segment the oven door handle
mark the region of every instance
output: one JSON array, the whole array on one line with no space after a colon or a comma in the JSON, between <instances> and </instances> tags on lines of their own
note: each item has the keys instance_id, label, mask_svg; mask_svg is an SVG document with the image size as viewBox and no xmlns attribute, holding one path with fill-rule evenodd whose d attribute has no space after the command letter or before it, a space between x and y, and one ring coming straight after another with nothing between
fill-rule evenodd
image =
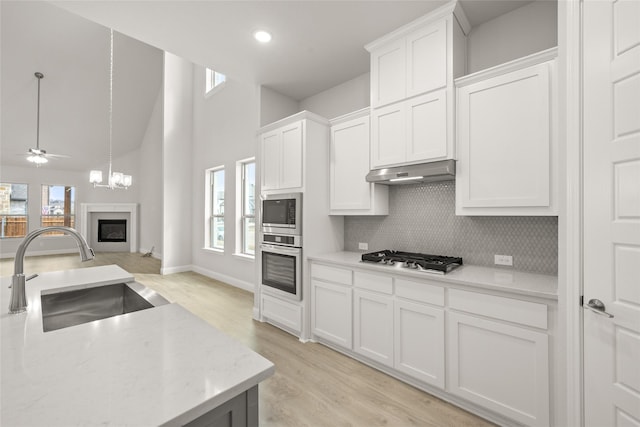
<instances>
[{"instance_id":1,"label":"oven door handle","mask_svg":"<svg viewBox=\"0 0 640 427\"><path fill-rule=\"evenodd\" d=\"M263 243L259 245L263 249L267 249L275 253L279 253L296 256L301 254L301 249L297 248L290 248L282 246L277 245L265 244Z\"/></svg>"}]
</instances>

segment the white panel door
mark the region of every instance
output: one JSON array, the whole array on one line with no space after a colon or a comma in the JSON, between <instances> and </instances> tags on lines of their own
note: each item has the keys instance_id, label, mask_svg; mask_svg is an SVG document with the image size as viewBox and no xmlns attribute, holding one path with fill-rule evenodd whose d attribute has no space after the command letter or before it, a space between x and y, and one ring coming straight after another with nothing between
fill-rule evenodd
<instances>
[{"instance_id":1,"label":"white panel door","mask_svg":"<svg viewBox=\"0 0 640 427\"><path fill-rule=\"evenodd\" d=\"M282 134L280 180L279 189L285 189L302 187L303 149L303 122L298 122L286 127L281 130Z\"/></svg>"},{"instance_id":2,"label":"white panel door","mask_svg":"<svg viewBox=\"0 0 640 427\"><path fill-rule=\"evenodd\" d=\"M445 389L445 336L444 309L438 308L397 299L395 303L394 312L394 365L396 369L424 382Z\"/></svg>"},{"instance_id":3,"label":"white panel door","mask_svg":"<svg viewBox=\"0 0 640 427\"><path fill-rule=\"evenodd\" d=\"M407 161L433 160L446 159L448 154L447 117L447 106L446 97L448 92L444 89L407 100L405 108L406 114L406 155Z\"/></svg>"},{"instance_id":4,"label":"white panel door","mask_svg":"<svg viewBox=\"0 0 640 427\"><path fill-rule=\"evenodd\" d=\"M391 367L393 366L393 304L390 296L354 289L354 341L353 345L356 352L373 360Z\"/></svg>"},{"instance_id":5,"label":"white panel door","mask_svg":"<svg viewBox=\"0 0 640 427\"><path fill-rule=\"evenodd\" d=\"M405 144L405 105L402 101L395 104L373 110L371 116L371 167L375 168L402 163L406 161Z\"/></svg>"},{"instance_id":6,"label":"white panel door","mask_svg":"<svg viewBox=\"0 0 640 427\"><path fill-rule=\"evenodd\" d=\"M460 202L462 207L545 207L550 205L551 139L551 124L550 63L543 63L538 65L504 74L462 87L458 89L458 160L457 171L460 185L455 189L461 193Z\"/></svg>"},{"instance_id":7,"label":"white panel door","mask_svg":"<svg viewBox=\"0 0 640 427\"><path fill-rule=\"evenodd\" d=\"M281 139L281 133L278 131L277 131L262 135L262 144L261 149L262 153L261 178L261 186L262 190L267 190L278 189L280 177Z\"/></svg>"},{"instance_id":8,"label":"white panel door","mask_svg":"<svg viewBox=\"0 0 640 427\"><path fill-rule=\"evenodd\" d=\"M329 341L348 349L352 348L352 290L350 287L327 283L312 279L312 333Z\"/></svg>"},{"instance_id":9,"label":"white panel door","mask_svg":"<svg viewBox=\"0 0 640 427\"><path fill-rule=\"evenodd\" d=\"M403 38L395 42L390 43L379 49L371 53L371 103L372 107L378 107L386 104L404 99L406 95L406 50L405 39Z\"/></svg>"},{"instance_id":10,"label":"white panel door","mask_svg":"<svg viewBox=\"0 0 640 427\"><path fill-rule=\"evenodd\" d=\"M449 375L448 390L452 393L527 425L534 426L549 426L549 369L548 336L544 333L449 311L448 318L448 350L447 363Z\"/></svg>"},{"instance_id":11,"label":"white panel door","mask_svg":"<svg viewBox=\"0 0 640 427\"><path fill-rule=\"evenodd\" d=\"M584 129L583 133L584 169L584 305L599 306L594 299L602 302L601 311L584 310L584 421L586 427L607 426L640 426L640 2L635 0L599 1L584 1L584 58Z\"/></svg>"},{"instance_id":12,"label":"white panel door","mask_svg":"<svg viewBox=\"0 0 640 427\"><path fill-rule=\"evenodd\" d=\"M413 33L407 37L407 97L409 97L447 86L447 20L443 20Z\"/></svg>"},{"instance_id":13,"label":"white panel door","mask_svg":"<svg viewBox=\"0 0 640 427\"><path fill-rule=\"evenodd\" d=\"M365 178L370 169L369 166L370 162L369 149L370 140L369 136L370 118L366 116L331 127L330 190L330 209L369 209L371 205L371 192L372 184L368 183Z\"/></svg>"}]
</instances>

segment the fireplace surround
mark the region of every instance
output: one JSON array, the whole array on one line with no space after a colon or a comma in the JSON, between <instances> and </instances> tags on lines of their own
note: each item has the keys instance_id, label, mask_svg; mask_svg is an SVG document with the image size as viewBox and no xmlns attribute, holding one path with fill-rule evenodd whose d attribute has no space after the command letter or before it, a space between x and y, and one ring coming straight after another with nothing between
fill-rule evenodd
<instances>
[{"instance_id":1,"label":"fireplace surround","mask_svg":"<svg viewBox=\"0 0 640 427\"><path fill-rule=\"evenodd\" d=\"M138 252L138 203L82 203L80 212L82 221L80 225L80 233L90 242L89 232L91 229L90 223L92 214L101 213L128 213L129 220L127 225L128 229L127 238L129 242L129 250L132 254ZM95 236L96 241L99 237Z\"/></svg>"}]
</instances>

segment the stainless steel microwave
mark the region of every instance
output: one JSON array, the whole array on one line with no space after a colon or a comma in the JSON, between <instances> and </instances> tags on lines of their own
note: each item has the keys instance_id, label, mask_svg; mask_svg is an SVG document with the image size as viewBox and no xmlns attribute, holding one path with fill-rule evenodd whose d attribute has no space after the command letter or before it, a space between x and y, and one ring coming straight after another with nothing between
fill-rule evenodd
<instances>
[{"instance_id":1,"label":"stainless steel microwave","mask_svg":"<svg viewBox=\"0 0 640 427\"><path fill-rule=\"evenodd\" d=\"M287 194L275 194L265 195L261 197L261 201L262 233L268 233L302 235L302 193L289 193Z\"/></svg>"}]
</instances>

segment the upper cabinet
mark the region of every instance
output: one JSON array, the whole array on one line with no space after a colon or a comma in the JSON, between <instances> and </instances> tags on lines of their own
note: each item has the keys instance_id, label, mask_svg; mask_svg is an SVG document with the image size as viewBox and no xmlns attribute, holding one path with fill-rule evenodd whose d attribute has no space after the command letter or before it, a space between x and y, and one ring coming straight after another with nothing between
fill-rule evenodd
<instances>
[{"instance_id":1,"label":"upper cabinet","mask_svg":"<svg viewBox=\"0 0 640 427\"><path fill-rule=\"evenodd\" d=\"M371 54L371 169L454 158L454 78L465 73L466 41L465 34L469 29L462 11L455 1L369 44L365 47Z\"/></svg>"},{"instance_id":2,"label":"upper cabinet","mask_svg":"<svg viewBox=\"0 0 640 427\"><path fill-rule=\"evenodd\" d=\"M370 169L369 161L370 137L370 126L369 107L331 120L330 165L330 215L388 215L388 186L366 182L365 178Z\"/></svg>"},{"instance_id":3,"label":"upper cabinet","mask_svg":"<svg viewBox=\"0 0 640 427\"><path fill-rule=\"evenodd\" d=\"M554 48L533 55L476 73L457 80L457 151L456 180L456 214L461 215L557 215L557 139L555 58L558 50Z\"/></svg>"},{"instance_id":4,"label":"upper cabinet","mask_svg":"<svg viewBox=\"0 0 640 427\"><path fill-rule=\"evenodd\" d=\"M266 126L260 129L261 173L261 191L276 192L280 190L295 191L302 191L305 186L305 155L308 150L309 141L313 139L315 144L321 144L326 148L326 130L327 120L310 112L305 111Z\"/></svg>"}]
</instances>

